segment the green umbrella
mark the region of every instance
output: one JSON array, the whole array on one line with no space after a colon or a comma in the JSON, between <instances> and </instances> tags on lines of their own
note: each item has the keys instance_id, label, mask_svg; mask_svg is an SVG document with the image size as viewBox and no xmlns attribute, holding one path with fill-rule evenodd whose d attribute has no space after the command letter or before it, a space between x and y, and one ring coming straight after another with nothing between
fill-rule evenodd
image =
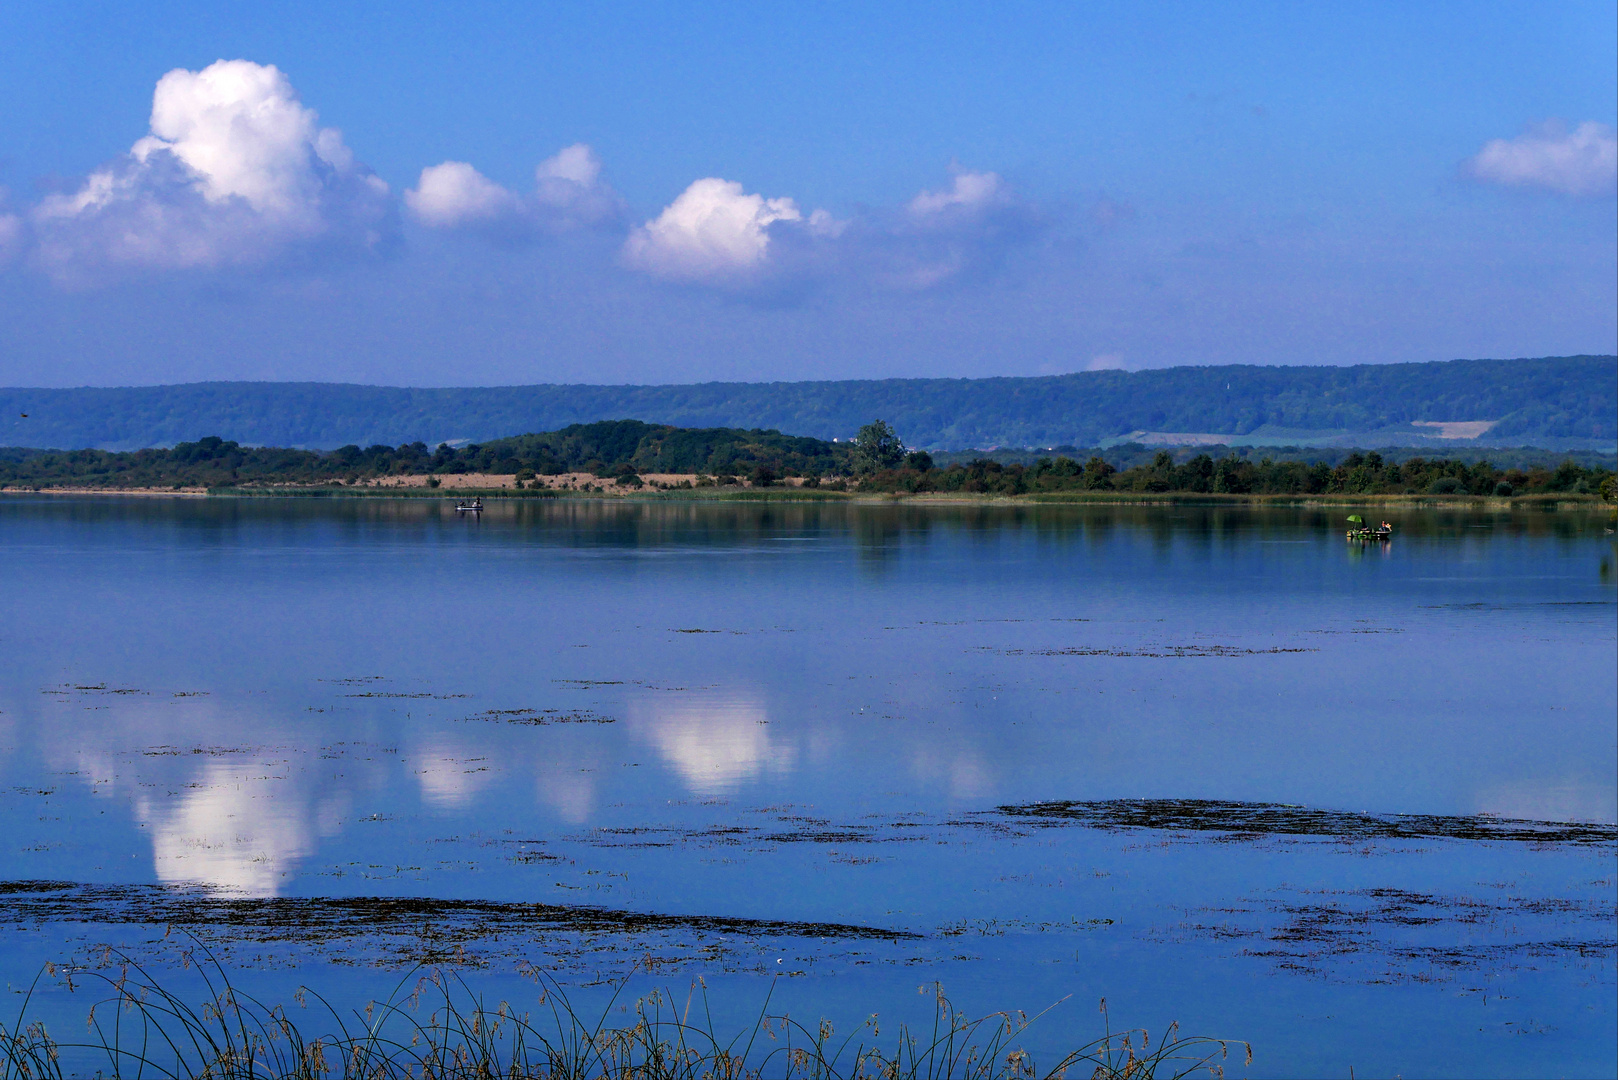
<instances>
[{"instance_id":1,"label":"green umbrella","mask_svg":"<svg viewBox=\"0 0 1618 1080\"><path fill-rule=\"evenodd\" d=\"M1363 523L1363 519L1361 515L1356 514L1348 516L1347 522L1359 524Z\"/></svg>"}]
</instances>

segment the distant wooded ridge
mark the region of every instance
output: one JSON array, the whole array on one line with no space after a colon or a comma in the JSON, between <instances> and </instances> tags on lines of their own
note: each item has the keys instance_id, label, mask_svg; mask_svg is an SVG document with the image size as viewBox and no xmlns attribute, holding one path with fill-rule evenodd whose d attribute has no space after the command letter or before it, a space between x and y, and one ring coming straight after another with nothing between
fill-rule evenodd
<instances>
[{"instance_id":1,"label":"distant wooded ridge","mask_svg":"<svg viewBox=\"0 0 1618 1080\"><path fill-rule=\"evenodd\" d=\"M123 449L169 446L211 435L248 445L333 449L344 445L480 443L526 431L554 431L572 424L630 417L687 428L769 429L824 439L847 439L874 416L889 421L910 446L938 450L1002 447L1101 446L1120 443L1340 446L1542 446L1554 449L1604 449L1618 443L1618 356L1578 356L1351 366L1192 366L1134 372L1102 371L1053 376L970 379L905 379L642 386L556 385L462 388L404 388L325 383L220 382L129 388L0 389L0 446Z\"/></svg>"}]
</instances>

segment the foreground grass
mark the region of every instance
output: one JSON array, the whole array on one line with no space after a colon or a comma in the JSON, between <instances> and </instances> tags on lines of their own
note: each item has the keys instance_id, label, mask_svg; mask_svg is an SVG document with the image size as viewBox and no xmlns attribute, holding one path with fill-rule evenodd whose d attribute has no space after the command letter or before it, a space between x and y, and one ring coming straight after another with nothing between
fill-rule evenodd
<instances>
[{"instance_id":1,"label":"foreground grass","mask_svg":"<svg viewBox=\"0 0 1618 1080\"><path fill-rule=\"evenodd\" d=\"M785 1014L770 1013L768 995L752 1025L731 1035L716 1030L700 978L683 997L659 989L633 1002L622 1022L608 1022L625 988L622 982L600 1015L580 1015L556 981L536 973L540 991L533 1010L521 1013L503 1000L492 1009L452 971L417 971L401 982L389 999L348 1013L306 989L295 994L295 1008L264 1004L234 988L223 968L209 957L200 966L208 997L199 1008L167 991L130 960L118 956L108 971L62 972L72 990L74 977L103 995L90 1010L86 1041L59 1041L27 1015L27 999L11 1027L0 1021L0 1078L59 1080L92 1061L97 1076L192 1077L213 1080L317 1080L331 1076L355 1080L750 1080L1009 1080L1032 1077L1114 1080L1167 1080L1195 1075L1222 1077L1232 1043L1203 1037L1181 1038L1173 1025L1156 1045L1142 1028L1113 1032L1102 1000L1102 1035L1041 1066L1018 1040L1039 1017L998 1013L972 1019L958 1012L938 986L920 988L934 999L931 1026L900 1025L885 1038L876 1015L842 1038L825 1019L812 1028Z\"/></svg>"}]
</instances>

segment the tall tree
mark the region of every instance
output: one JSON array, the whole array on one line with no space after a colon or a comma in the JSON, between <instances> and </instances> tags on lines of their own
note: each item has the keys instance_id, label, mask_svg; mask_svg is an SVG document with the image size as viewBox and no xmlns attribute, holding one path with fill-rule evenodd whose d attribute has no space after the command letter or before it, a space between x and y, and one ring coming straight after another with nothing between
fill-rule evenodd
<instances>
[{"instance_id":1,"label":"tall tree","mask_svg":"<svg viewBox=\"0 0 1618 1080\"><path fill-rule=\"evenodd\" d=\"M854 461L856 470L864 475L884 469L896 468L903 460L904 447L894 430L883 420L877 419L859 429L855 442Z\"/></svg>"}]
</instances>

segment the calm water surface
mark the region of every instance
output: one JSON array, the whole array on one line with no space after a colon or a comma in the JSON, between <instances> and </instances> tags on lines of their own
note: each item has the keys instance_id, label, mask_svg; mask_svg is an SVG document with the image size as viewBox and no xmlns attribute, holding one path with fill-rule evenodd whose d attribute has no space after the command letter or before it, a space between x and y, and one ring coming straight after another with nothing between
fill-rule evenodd
<instances>
[{"instance_id":1,"label":"calm water surface","mask_svg":"<svg viewBox=\"0 0 1618 1080\"><path fill-rule=\"evenodd\" d=\"M454 962L492 996L533 996L522 967L540 965L586 996L640 964L634 987L706 978L720 1017L750 1015L774 982L773 1008L837 1019L910 1015L933 980L971 1012L1061 1005L1033 1030L1037 1047L1070 1046L1099 1034L1095 1000L1107 996L1114 1020L1252 1040L1255 1075L1612 1075L1615 1053L1614 899L1618 884L1618 648L1612 527L1604 514L1401 512L1387 548L1345 545L1338 511L1087 507L1012 508L594 502L497 504L478 521L414 500L0 499L0 771L0 962L12 994L50 960L91 958L103 943L173 966L181 938L208 943L249 988L276 999L303 981L340 995L382 993L415 961ZM39 1008L65 1018L89 1004L53 983ZM333 906L341 897L423 899L404 905ZM1584 824L1560 831L1476 816Z\"/></svg>"}]
</instances>

